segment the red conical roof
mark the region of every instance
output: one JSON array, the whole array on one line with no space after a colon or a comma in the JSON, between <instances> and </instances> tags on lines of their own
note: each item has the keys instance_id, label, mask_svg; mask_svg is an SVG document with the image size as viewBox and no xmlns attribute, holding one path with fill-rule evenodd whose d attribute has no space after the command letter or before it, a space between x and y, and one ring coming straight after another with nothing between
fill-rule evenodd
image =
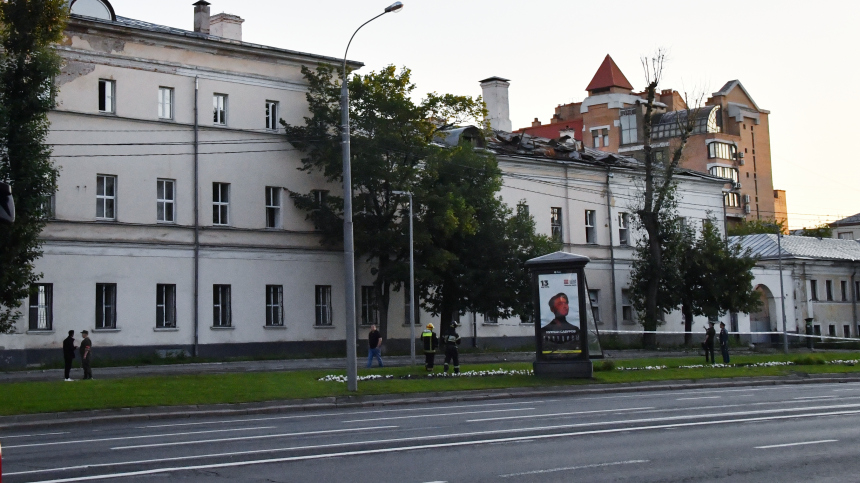
<instances>
[{"instance_id":1,"label":"red conical roof","mask_svg":"<svg viewBox=\"0 0 860 483\"><path fill-rule=\"evenodd\" d=\"M588 91L617 87L628 89L632 91L633 87L620 70L608 53L604 60L586 89Z\"/></svg>"}]
</instances>

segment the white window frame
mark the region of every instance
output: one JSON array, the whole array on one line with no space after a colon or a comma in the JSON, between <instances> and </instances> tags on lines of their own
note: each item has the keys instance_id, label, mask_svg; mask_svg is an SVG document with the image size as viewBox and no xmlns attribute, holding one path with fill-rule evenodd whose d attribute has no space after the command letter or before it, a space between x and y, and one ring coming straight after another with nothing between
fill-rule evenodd
<instances>
[{"instance_id":1,"label":"white window frame","mask_svg":"<svg viewBox=\"0 0 860 483\"><path fill-rule=\"evenodd\" d=\"M96 283L96 312L95 329L116 329L116 315L117 287L117 283Z\"/></svg>"},{"instance_id":2,"label":"white window frame","mask_svg":"<svg viewBox=\"0 0 860 483\"><path fill-rule=\"evenodd\" d=\"M376 300L376 295L374 286L361 286L361 300L360 325L367 326L379 323L379 309Z\"/></svg>"},{"instance_id":3,"label":"white window frame","mask_svg":"<svg viewBox=\"0 0 860 483\"><path fill-rule=\"evenodd\" d=\"M274 131L277 131L279 128L278 124L279 120L279 102L277 101L266 100L265 108L266 118L266 129Z\"/></svg>"},{"instance_id":4,"label":"white window frame","mask_svg":"<svg viewBox=\"0 0 860 483\"><path fill-rule=\"evenodd\" d=\"M841 239L854 240L854 233L852 232L838 232L837 235L838 239Z\"/></svg>"},{"instance_id":5,"label":"white window frame","mask_svg":"<svg viewBox=\"0 0 860 483\"><path fill-rule=\"evenodd\" d=\"M841 280L840 283L841 301L845 302L849 301L848 284L848 282L844 280Z\"/></svg>"},{"instance_id":6,"label":"white window frame","mask_svg":"<svg viewBox=\"0 0 860 483\"><path fill-rule=\"evenodd\" d=\"M213 194L212 198L213 202L213 226L230 226L230 211L229 206L231 183L213 182Z\"/></svg>"},{"instance_id":7,"label":"white window frame","mask_svg":"<svg viewBox=\"0 0 860 483\"><path fill-rule=\"evenodd\" d=\"M619 245L624 246L628 246L630 243L629 236L630 232L629 227L629 214L625 212L618 212Z\"/></svg>"},{"instance_id":8,"label":"white window frame","mask_svg":"<svg viewBox=\"0 0 860 483\"><path fill-rule=\"evenodd\" d=\"M116 81L108 79L98 79L98 109L100 113L115 114L116 110Z\"/></svg>"},{"instance_id":9,"label":"white window frame","mask_svg":"<svg viewBox=\"0 0 860 483\"><path fill-rule=\"evenodd\" d=\"M53 284L40 283L31 285L31 292L29 306L29 330L34 331L51 331L53 328L52 320L53 312L52 307L53 303Z\"/></svg>"},{"instance_id":10,"label":"white window frame","mask_svg":"<svg viewBox=\"0 0 860 483\"><path fill-rule=\"evenodd\" d=\"M231 300L231 285L227 284L213 284L213 327L232 327Z\"/></svg>"},{"instance_id":11,"label":"white window frame","mask_svg":"<svg viewBox=\"0 0 860 483\"><path fill-rule=\"evenodd\" d=\"M564 242L563 231L563 209L560 207L551 207L550 222L551 231L550 235L553 240L560 242Z\"/></svg>"},{"instance_id":12,"label":"white window frame","mask_svg":"<svg viewBox=\"0 0 860 483\"><path fill-rule=\"evenodd\" d=\"M274 187L268 186L265 188L266 228L282 228L281 211L281 187Z\"/></svg>"},{"instance_id":13,"label":"white window frame","mask_svg":"<svg viewBox=\"0 0 860 483\"><path fill-rule=\"evenodd\" d=\"M284 327L284 321L283 285L266 285L266 327Z\"/></svg>"},{"instance_id":14,"label":"white window frame","mask_svg":"<svg viewBox=\"0 0 860 483\"><path fill-rule=\"evenodd\" d=\"M158 118L164 120L174 120L174 89L169 87L160 86L158 89Z\"/></svg>"},{"instance_id":15,"label":"white window frame","mask_svg":"<svg viewBox=\"0 0 860 483\"><path fill-rule=\"evenodd\" d=\"M99 174L97 177L97 186L96 197L97 201L96 214L96 218L100 220L116 220L117 202L117 176L113 175L105 175ZM108 186L111 185L112 189L108 194Z\"/></svg>"},{"instance_id":16,"label":"white window frame","mask_svg":"<svg viewBox=\"0 0 860 483\"><path fill-rule=\"evenodd\" d=\"M590 132L593 142L593 147L596 149L602 147L608 147L609 143L609 138L610 126L606 125L607 126L602 126L594 127L590 128Z\"/></svg>"},{"instance_id":17,"label":"white window frame","mask_svg":"<svg viewBox=\"0 0 860 483\"><path fill-rule=\"evenodd\" d=\"M597 244L596 219L596 210L585 210L585 226L586 244Z\"/></svg>"},{"instance_id":18,"label":"white window frame","mask_svg":"<svg viewBox=\"0 0 860 483\"><path fill-rule=\"evenodd\" d=\"M815 279L811 279L810 282L810 299L813 301L819 301L818 287L817 280Z\"/></svg>"},{"instance_id":19,"label":"white window frame","mask_svg":"<svg viewBox=\"0 0 860 483\"><path fill-rule=\"evenodd\" d=\"M833 282L832 280L825 280L825 295L826 301L830 302L834 301L834 297Z\"/></svg>"},{"instance_id":20,"label":"white window frame","mask_svg":"<svg viewBox=\"0 0 860 483\"><path fill-rule=\"evenodd\" d=\"M176 284L157 284L156 289L156 328L176 328Z\"/></svg>"},{"instance_id":21,"label":"white window frame","mask_svg":"<svg viewBox=\"0 0 860 483\"><path fill-rule=\"evenodd\" d=\"M228 96L225 94L213 94L213 125L226 126L228 119Z\"/></svg>"},{"instance_id":22,"label":"white window frame","mask_svg":"<svg viewBox=\"0 0 860 483\"><path fill-rule=\"evenodd\" d=\"M331 292L331 285L315 285L315 326L320 327L330 327L333 325L332 320Z\"/></svg>"},{"instance_id":23,"label":"white window frame","mask_svg":"<svg viewBox=\"0 0 860 483\"><path fill-rule=\"evenodd\" d=\"M620 111L621 144L632 144L638 142L638 131L636 113L636 109L634 108L621 109Z\"/></svg>"},{"instance_id":24,"label":"white window frame","mask_svg":"<svg viewBox=\"0 0 860 483\"><path fill-rule=\"evenodd\" d=\"M157 223L167 223L171 224L176 223L176 214L175 201L176 195L175 180L171 179L165 179L159 178L157 181ZM168 197L168 186L170 192Z\"/></svg>"},{"instance_id":25,"label":"white window frame","mask_svg":"<svg viewBox=\"0 0 860 483\"><path fill-rule=\"evenodd\" d=\"M635 321L635 315L633 309L632 301L630 299L630 289L622 289L621 292L622 314L622 321L625 322L631 323ZM629 318L626 317L627 313L629 313Z\"/></svg>"}]
</instances>

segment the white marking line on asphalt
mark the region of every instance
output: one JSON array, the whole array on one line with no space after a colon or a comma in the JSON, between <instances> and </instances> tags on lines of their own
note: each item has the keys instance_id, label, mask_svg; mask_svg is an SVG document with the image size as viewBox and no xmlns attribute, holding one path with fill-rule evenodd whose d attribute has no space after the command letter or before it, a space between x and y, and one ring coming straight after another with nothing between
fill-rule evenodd
<instances>
[{"instance_id":1,"label":"white marking line on asphalt","mask_svg":"<svg viewBox=\"0 0 860 483\"><path fill-rule=\"evenodd\" d=\"M837 396L833 395L825 395L821 396L815 396L803 397L799 397L791 398L794 400L802 400L823 399L828 399L837 398Z\"/></svg>"},{"instance_id":2,"label":"white marking line on asphalt","mask_svg":"<svg viewBox=\"0 0 860 483\"><path fill-rule=\"evenodd\" d=\"M642 464L650 462L649 460L630 460L626 461L615 462L607 463L603 463L586 465L540 470L500 475L499 477L504 478L549 473L563 471L567 471L583 469L596 468L634 464Z\"/></svg>"},{"instance_id":3,"label":"white marking line on asphalt","mask_svg":"<svg viewBox=\"0 0 860 483\"><path fill-rule=\"evenodd\" d=\"M357 423L375 421L388 421L396 419L403 419L422 418L447 416L462 415L488 413L509 412L519 411L534 410L537 408L531 407L526 408L506 409L475 411L470 411L451 413L438 413L415 415L378 418L363 419L342 421L342 423Z\"/></svg>"},{"instance_id":4,"label":"white marking line on asphalt","mask_svg":"<svg viewBox=\"0 0 860 483\"><path fill-rule=\"evenodd\" d=\"M5 436L1 439L5 440L15 438L35 437L44 436L68 434L71 432L54 432L52 433L45 433L35 434L23 435Z\"/></svg>"},{"instance_id":5,"label":"white marking line on asphalt","mask_svg":"<svg viewBox=\"0 0 860 483\"><path fill-rule=\"evenodd\" d=\"M295 415L257 418L226 420L221 420L187 423L150 425L138 427L140 428L153 428L215 424L221 424L253 422L277 420L300 419L330 417L343 417L344 413L325 413L319 414ZM533 400L501 403L490 403L466 405L445 406L445 409L474 408L479 407L505 406L531 404L542 404L550 402L558 402L557 398L548 400L534 401ZM427 411L429 407L418 407L416 408L404 408L362 411L361 414L418 411Z\"/></svg>"},{"instance_id":6,"label":"white marking line on asphalt","mask_svg":"<svg viewBox=\"0 0 860 483\"><path fill-rule=\"evenodd\" d=\"M755 449L767 449L787 447L806 445L818 444L825 443L838 442L838 440L820 440L818 441L813 441L792 443L761 446L755 447Z\"/></svg>"},{"instance_id":7,"label":"white marking line on asphalt","mask_svg":"<svg viewBox=\"0 0 860 483\"><path fill-rule=\"evenodd\" d=\"M695 397L679 398L674 399L677 401L693 400L708 399L718 399L722 397L723 396L703 396L699 397Z\"/></svg>"},{"instance_id":8,"label":"white marking line on asphalt","mask_svg":"<svg viewBox=\"0 0 860 483\"><path fill-rule=\"evenodd\" d=\"M715 425L749 422L806 418L817 416L827 416L860 414L859 410L810 414L799 414L730 420L722 419L721 420L636 427L630 427L551 434L525 436L471 441L445 443L367 450L360 450L311 455L219 463L215 464L162 468L129 472L39 481L30 483L67 483L105 479L125 478L129 477L167 473L177 471L189 471L248 466L256 465L336 458L340 457L403 452L421 450L480 445L526 440L530 439L537 440L556 438L662 429Z\"/></svg>"},{"instance_id":9,"label":"white marking line on asphalt","mask_svg":"<svg viewBox=\"0 0 860 483\"><path fill-rule=\"evenodd\" d=\"M264 427L242 428L215 430L200 431L177 433L171 433L152 435L127 436L95 439L62 441L5 446L6 449L47 446L98 442L122 440L171 437L223 432L246 431L269 429L274 429L274 426L266 426Z\"/></svg>"},{"instance_id":10,"label":"white marking line on asphalt","mask_svg":"<svg viewBox=\"0 0 860 483\"><path fill-rule=\"evenodd\" d=\"M296 436L303 436L329 434L370 430L391 429L398 428L398 426L378 426L372 427L345 429L314 431L301 432L254 436L205 440L201 440L182 442L158 443L141 445L137 445L114 447L110 449L114 450L160 447L188 445L221 442L243 441L252 440L267 439Z\"/></svg>"},{"instance_id":11,"label":"white marking line on asphalt","mask_svg":"<svg viewBox=\"0 0 860 483\"><path fill-rule=\"evenodd\" d=\"M655 409L654 407L642 407L638 408L630 408L620 409L602 410L584 411L576 412L554 413L552 415L553 417L564 416L575 416L589 414L621 412L641 411ZM540 414L538 415L525 415L491 418L475 419L469 420L466 422L477 422L494 421L531 418L546 418L547 414Z\"/></svg>"}]
</instances>

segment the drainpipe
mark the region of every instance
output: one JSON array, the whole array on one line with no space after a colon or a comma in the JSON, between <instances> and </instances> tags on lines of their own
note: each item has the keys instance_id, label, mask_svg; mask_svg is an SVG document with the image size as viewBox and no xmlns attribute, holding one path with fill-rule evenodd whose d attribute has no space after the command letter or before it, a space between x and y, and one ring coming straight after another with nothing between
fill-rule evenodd
<instances>
[{"instance_id":1,"label":"drainpipe","mask_svg":"<svg viewBox=\"0 0 860 483\"><path fill-rule=\"evenodd\" d=\"M571 226L572 214L570 211L569 194L569 169L566 164L564 168L565 182L565 210L567 213L567 222L564 224L566 233L566 239L568 244L572 244Z\"/></svg>"},{"instance_id":2,"label":"drainpipe","mask_svg":"<svg viewBox=\"0 0 860 483\"><path fill-rule=\"evenodd\" d=\"M850 289L852 296L852 314L853 324L855 328L857 336L860 337L860 326L858 326L858 312L857 301L858 295L855 284L856 284L857 267L856 266L851 276Z\"/></svg>"},{"instance_id":3,"label":"drainpipe","mask_svg":"<svg viewBox=\"0 0 860 483\"><path fill-rule=\"evenodd\" d=\"M193 357L199 357L199 257L200 247L199 234L200 230L199 217L199 108L198 104L199 98L199 77L195 77L194 114L194 261L193 316L194 326Z\"/></svg>"},{"instance_id":4,"label":"drainpipe","mask_svg":"<svg viewBox=\"0 0 860 483\"><path fill-rule=\"evenodd\" d=\"M611 196L610 178L613 176L611 172L611 166L607 166L606 183L606 199L607 217L609 229L609 241L610 261L611 269L610 273L611 277L611 284L612 316L613 326L615 330L619 329L617 317L616 273L614 250L614 246L612 238L613 228L612 224L611 201ZM630 230L628 224L628 246L630 242Z\"/></svg>"}]
</instances>

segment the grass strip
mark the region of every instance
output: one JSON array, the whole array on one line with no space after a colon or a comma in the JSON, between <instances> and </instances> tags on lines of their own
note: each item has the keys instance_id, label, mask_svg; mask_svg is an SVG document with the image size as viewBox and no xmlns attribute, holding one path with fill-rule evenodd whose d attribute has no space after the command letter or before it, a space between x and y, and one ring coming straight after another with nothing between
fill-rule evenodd
<instances>
[{"instance_id":1,"label":"grass strip","mask_svg":"<svg viewBox=\"0 0 860 483\"><path fill-rule=\"evenodd\" d=\"M73 382L25 382L0 384L0 415L11 415L103 409L183 405L201 405L302 399L350 395L343 383L319 381L322 376L345 372L326 370L304 370L298 371L136 377ZM860 372L860 365L827 365L828 360L860 359L860 353L838 353L807 355L754 355L733 357L732 364L749 364L774 361L798 361L804 365L768 367L697 368L687 369L678 366L701 364L703 358L695 357L615 360L616 369L595 372L592 380L543 379L525 375L451 378L425 378L423 367L404 367L361 370L360 375L372 374L393 375L394 379L363 381L359 383L359 395L416 393L527 387L564 386L595 384L744 377L779 376L799 374L846 373ZM498 369L513 370L531 369L531 363L494 363L463 366L463 370L485 371ZM618 367L644 367L667 366L660 370L617 370ZM400 379L409 374L413 379Z\"/></svg>"}]
</instances>

